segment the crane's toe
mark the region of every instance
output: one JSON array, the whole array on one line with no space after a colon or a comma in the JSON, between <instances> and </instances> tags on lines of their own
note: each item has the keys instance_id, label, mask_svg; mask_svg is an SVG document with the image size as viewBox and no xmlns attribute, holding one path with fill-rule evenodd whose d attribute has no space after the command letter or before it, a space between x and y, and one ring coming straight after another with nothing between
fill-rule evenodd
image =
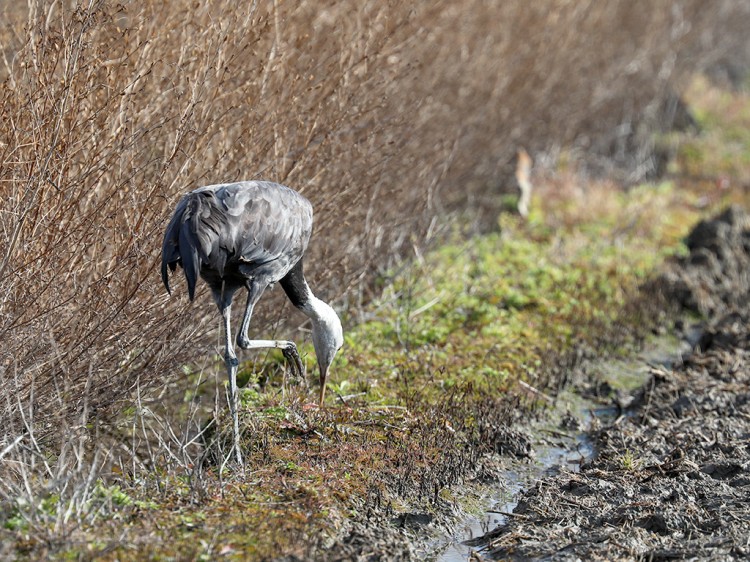
<instances>
[{"instance_id":1,"label":"crane's toe","mask_svg":"<svg viewBox=\"0 0 750 562\"><path fill-rule=\"evenodd\" d=\"M282 351L295 377L302 379L304 378L304 372L302 362L296 347L292 342L288 347L284 347Z\"/></svg>"}]
</instances>

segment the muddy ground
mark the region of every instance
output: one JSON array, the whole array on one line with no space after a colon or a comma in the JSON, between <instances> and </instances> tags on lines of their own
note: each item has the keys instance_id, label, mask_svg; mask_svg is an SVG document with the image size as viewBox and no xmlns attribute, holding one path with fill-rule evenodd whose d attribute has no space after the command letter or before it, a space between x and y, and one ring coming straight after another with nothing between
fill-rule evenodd
<instances>
[{"instance_id":1,"label":"muddy ground","mask_svg":"<svg viewBox=\"0 0 750 562\"><path fill-rule=\"evenodd\" d=\"M701 314L706 318L702 335L691 352L669 368L653 367L649 381L627 401L622 413L591 432L598 453L575 473L562 468L556 474L543 478L522 494L517 507L507 521L477 542L479 560L679 560L684 559L717 560L749 559L750 555L750 217L736 206L697 226L687 239L690 255L672 264L652 288L661 290L670 303Z\"/></svg>"}]
</instances>

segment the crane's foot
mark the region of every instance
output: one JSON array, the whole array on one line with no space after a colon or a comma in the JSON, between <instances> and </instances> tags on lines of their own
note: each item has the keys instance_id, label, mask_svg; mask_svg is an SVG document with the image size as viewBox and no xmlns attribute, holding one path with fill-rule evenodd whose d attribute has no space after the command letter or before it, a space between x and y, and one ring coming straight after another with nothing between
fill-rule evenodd
<instances>
[{"instance_id":1,"label":"crane's foot","mask_svg":"<svg viewBox=\"0 0 750 562\"><path fill-rule=\"evenodd\" d=\"M282 349L282 352L287 361L294 376L300 380L304 380L304 372L302 362L295 344L291 344L291 345Z\"/></svg>"}]
</instances>

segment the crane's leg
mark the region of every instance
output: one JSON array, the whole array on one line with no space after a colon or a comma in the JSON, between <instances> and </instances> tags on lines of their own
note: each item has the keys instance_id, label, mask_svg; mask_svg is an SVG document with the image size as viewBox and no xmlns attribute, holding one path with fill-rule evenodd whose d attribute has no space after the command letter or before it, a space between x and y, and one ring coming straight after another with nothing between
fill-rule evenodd
<instances>
[{"instance_id":1,"label":"crane's leg","mask_svg":"<svg viewBox=\"0 0 750 562\"><path fill-rule=\"evenodd\" d=\"M295 377L303 378L303 369L301 360L296 346L293 342L285 340L250 340L247 334L254 307L262 295L267 285L256 280L247 283L248 294L246 306L241 326L237 336L237 346L242 349L276 348L281 349Z\"/></svg>"},{"instance_id":2,"label":"crane's leg","mask_svg":"<svg viewBox=\"0 0 750 562\"><path fill-rule=\"evenodd\" d=\"M247 282L246 286L248 292L246 305L241 325L237 335L237 345L242 349L249 349L250 340L247 335L254 307L262 295L268 285L255 280Z\"/></svg>"},{"instance_id":3,"label":"crane's leg","mask_svg":"<svg viewBox=\"0 0 750 562\"><path fill-rule=\"evenodd\" d=\"M223 320L225 341L225 359L229 380L229 402L233 426L233 446L236 460L239 465L243 465L240 443L240 436L238 416L238 404L237 373L239 363L233 347L230 327L231 307L233 291L224 291L220 294L215 294L214 297L220 309Z\"/></svg>"}]
</instances>

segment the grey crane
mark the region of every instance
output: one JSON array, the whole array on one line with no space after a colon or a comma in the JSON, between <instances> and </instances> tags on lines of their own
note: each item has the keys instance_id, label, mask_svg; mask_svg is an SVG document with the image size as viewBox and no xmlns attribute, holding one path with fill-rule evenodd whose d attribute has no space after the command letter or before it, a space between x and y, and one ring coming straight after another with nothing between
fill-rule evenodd
<instances>
[{"instance_id":1,"label":"grey crane","mask_svg":"<svg viewBox=\"0 0 750 562\"><path fill-rule=\"evenodd\" d=\"M244 287L248 293L244 315L236 339L237 346L242 349L281 348L293 370L302 375L302 367L295 343L283 340L249 340L247 333L254 306L267 288L278 281L294 306L311 318L313 343L319 368L320 382L320 405L324 402L326 380L331 363L343 343L342 325L334 309L313 295L303 275L303 257L312 231L313 215L311 203L298 192L280 184L263 181L245 181L236 183L212 185L195 189L181 198L167 227L163 241L161 271L163 283L170 294L168 269L174 272L180 264L186 277L190 301L194 299L196 282L199 274L209 286L223 319L225 342L225 361L229 379L235 458L242 465L239 437L237 377L238 361L232 342L230 322L232 300L236 291Z\"/></svg>"}]
</instances>

